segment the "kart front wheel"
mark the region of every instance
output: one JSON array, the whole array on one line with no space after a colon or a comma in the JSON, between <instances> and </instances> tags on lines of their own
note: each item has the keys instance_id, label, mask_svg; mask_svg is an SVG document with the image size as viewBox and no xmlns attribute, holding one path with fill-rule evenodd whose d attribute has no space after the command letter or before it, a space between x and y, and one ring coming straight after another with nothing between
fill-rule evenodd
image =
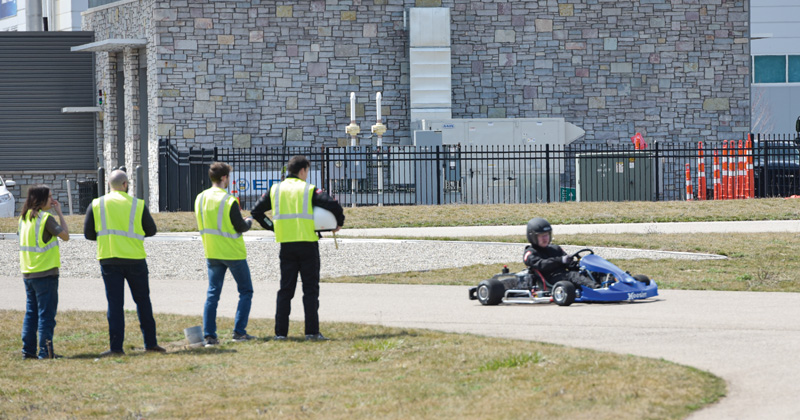
<instances>
[{"instance_id":1,"label":"kart front wheel","mask_svg":"<svg viewBox=\"0 0 800 420\"><path fill-rule=\"evenodd\" d=\"M497 305L502 302L502 299L505 293L505 288L502 282L496 279L488 279L480 282L476 292L477 298L482 305Z\"/></svg>"},{"instance_id":2,"label":"kart front wheel","mask_svg":"<svg viewBox=\"0 0 800 420\"><path fill-rule=\"evenodd\" d=\"M635 278L634 279L645 284L646 285L650 285L650 280L648 276L642 274L638 274L631 277Z\"/></svg>"},{"instance_id":3,"label":"kart front wheel","mask_svg":"<svg viewBox=\"0 0 800 420\"><path fill-rule=\"evenodd\" d=\"M555 303L560 306L569 306L575 301L576 295L575 285L571 282L567 281L560 281L553 286L552 291L552 297Z\"/></svg>"}]
</instances>

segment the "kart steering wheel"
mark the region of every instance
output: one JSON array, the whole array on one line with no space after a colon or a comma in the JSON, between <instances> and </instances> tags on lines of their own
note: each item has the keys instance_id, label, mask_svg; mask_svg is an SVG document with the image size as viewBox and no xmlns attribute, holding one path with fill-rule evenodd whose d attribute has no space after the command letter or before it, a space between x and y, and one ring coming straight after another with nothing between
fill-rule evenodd
<instances>
[{"instance_id":1,"label":"kart steering wheel","mask_svg":"<svg viewBox=\"0 0 800 420\"><path fill-rule=\"evenodd\" d=\"M593 250L592 250L588 248L584 248L579 250L572 254L570 256L571 259L579 261L582 257L582 253L588 252L588 254L594 254Z\"/></svg>"}]
</instances>

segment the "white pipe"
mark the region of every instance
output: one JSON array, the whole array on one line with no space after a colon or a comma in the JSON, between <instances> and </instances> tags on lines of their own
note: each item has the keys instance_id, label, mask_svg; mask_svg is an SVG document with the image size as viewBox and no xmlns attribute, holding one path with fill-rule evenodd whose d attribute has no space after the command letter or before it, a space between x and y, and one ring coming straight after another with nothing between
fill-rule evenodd
<instances>
[{"instance_id":1,"label":"white pipe","mask_svg":"<svg viewBox=\"0 0 800 420\"><path fill-rule=\"evenodd\" d=\"M351 119L351 123L355 123L356 119L355 106L355 93L351 91L350 98L350 103Z\"/></svg>"},{"instance_id":2,"label":"white pipe","mask_svg":"<svg viewBox=\"0 0 800 420\"><path fill-rule=\"evenodd\" d=\"M376 101L377 123L381 123L381 97L382 97L380 92L376 93Z\"/></svg>"}]
</instances>

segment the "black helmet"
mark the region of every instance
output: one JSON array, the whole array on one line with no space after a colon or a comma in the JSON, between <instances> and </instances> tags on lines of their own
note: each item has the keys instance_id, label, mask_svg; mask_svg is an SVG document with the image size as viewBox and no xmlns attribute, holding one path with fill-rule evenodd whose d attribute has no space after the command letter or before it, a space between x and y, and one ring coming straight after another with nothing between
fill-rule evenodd
<instances>
[{"instance_id":1,"label":"black helmet","mask_svg":"<svg viewBox=\"0 0 800 420\"><path fill-rule=\"evenodd\" d=\"M552 233L552 228L549 222L542 218L532 218L527 224L527 237L528 241L532 244L537 244L537 235L544 233Z\"/></svg>"}]
</instances>

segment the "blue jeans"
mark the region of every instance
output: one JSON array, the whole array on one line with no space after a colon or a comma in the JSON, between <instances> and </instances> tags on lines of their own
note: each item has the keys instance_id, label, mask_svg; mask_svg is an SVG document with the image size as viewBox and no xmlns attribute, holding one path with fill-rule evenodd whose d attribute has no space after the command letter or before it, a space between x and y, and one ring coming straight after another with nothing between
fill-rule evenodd
<instances>
[{"instance_id":1,"label":"blue jeans","mask_svg":"<svg viewBox=\"0 0 800 420\"><path fill-rule=\"evenodd\" d=\"M55 319L58 301L58 276L24 279L27 298L26 310L22 328L23 354L29 357L37 357L37 330L39 335L38 346L38 358L42 359L52 356L53 349L52 344L54 330L56 323Z\"/></svg>"},{"instance_id":2,"label":"blue jeans","mask_svg":"<svg viewBox=\"0 0 800 420\"><path fill-rule=\"evenodd\" d=\"M204 337L210 337L217 338L216 329L216 312L222 289L226 271L229 269L236 283L239 294L238 306L235 317L234 332L241 335L245 335L248 322L253 292L250 270L246 260L231 260L207 259L209 284L203 317Z\"/></svg>"},{"instance_id":3,"label":"blue jeans","mask_svg":"<svg viewBox=\"0 0 800 420\"><path fill-rule=\"evenodd\" d=\"M109 327L110 351L123 351L123 346L125 329L124 308L124 287L126 279L133 299L136 304L141 331L143 335L145 348L152 348L157 346L156 331L156 325L153 315L149 292L149 274L146 259L132 264L111 264L101 265L101 272L105 285L108 308L107 315Z\"/></svg>"}]
</instances>

